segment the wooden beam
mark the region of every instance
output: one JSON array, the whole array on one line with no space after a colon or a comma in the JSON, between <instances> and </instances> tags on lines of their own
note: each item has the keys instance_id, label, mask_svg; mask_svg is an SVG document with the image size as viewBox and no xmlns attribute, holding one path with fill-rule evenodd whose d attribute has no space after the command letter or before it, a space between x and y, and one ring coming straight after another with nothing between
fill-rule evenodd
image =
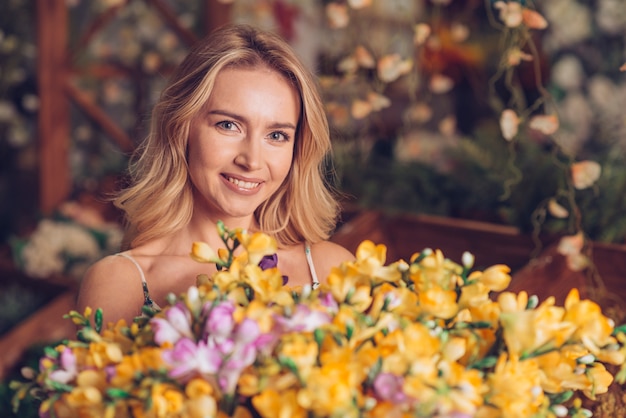
<instances>
[{"instance_id":1,"label":"wooden beam","mask_svg":"<svg viewBox=\"0 0 626 418\"><path fill-rule=\"evenodd\" d=\"M49 214L71 194L71 179L69 165L70 122L69 107L63 90L67 64L65 52L67 45L68 19L65 0L37 0L37 24L38 66L37 74L40 103L38 118L38 128L40 171L39 207L43 214Z\"/></svg>"},{"instance_id":2,"label":"wooden beam","mask_svg":"<svg viewBox=\"0 0 626 418\"><path fill-rule=\"evenodd\" d=\"M128 134L116 123L80 89L74 85L70 80L65 83L65 90L70 98L71 97L81 110L107 133L124 152L129 153L133 151L134 145Z\"/></svg>"},{"instance_id":3,"label":"wooden beam","mask_svg":"<svg viewBox=\"0 0 626 418\"><path fill-rule=\"evenodd\" d=\"M148 0L158 11L173 31L188 45L193 45L197 40L197 36L192 32L181 24L181 21L175 13L167 3L161 0Z\"/></svg>"},{"instance_id":4,"label":"wooden beam","mask_svg":"<svg viewBox=\"0 0 626 418\"><path fill-rule=\"evenodd\" d=\"M204 20L205 24L204 29L204 33L207 34L219 27L230 22L232 18L232 4L225 4L217 0L205 0L205 16Z\"/></svg>"}]
</instances>

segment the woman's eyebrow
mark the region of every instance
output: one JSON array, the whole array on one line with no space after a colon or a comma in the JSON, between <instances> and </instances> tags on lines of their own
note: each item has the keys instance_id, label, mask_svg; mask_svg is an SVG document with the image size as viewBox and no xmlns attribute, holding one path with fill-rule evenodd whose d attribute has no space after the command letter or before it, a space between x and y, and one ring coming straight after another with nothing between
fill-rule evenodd
<instances>
[{"instance_id":1,"label":"woman's eyebrow","mask_svg":"<svg viewBox=\"0 0 626 418\"><path fill-rule=\"evenodd\" d=\"M215 115L224 116L232 119L241 121L244 123L248 123L248 119L245 117L232 112L219 109L215 109L208 112L209 115ZM296 130L296 126L289 122L275 122L271 124L270 123L269 128L276 129L291 129Z\"/></svg>"}]
</instances>

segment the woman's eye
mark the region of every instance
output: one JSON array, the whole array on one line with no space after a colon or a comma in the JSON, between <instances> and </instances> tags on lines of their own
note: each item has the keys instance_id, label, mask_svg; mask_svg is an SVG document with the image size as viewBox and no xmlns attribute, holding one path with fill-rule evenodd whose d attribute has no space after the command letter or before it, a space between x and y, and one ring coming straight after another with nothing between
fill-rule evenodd
<instances>
[{"instance_id":1,"label":"woman's eye","mask_svg":"<svg viewBox=\"0 0 626 418\"><path fill-rule=\"evenodd\" d=\"M234 122L228 121L222 121L215 124L219 127L226 130L234 130L236 129L236 125Z\"/></svg>"},{"instance_id":2,"label":"woman's eye","mask_svg":"<svg viewBox=\"0 0 626 418\"><path fill-rule=\"evenodd\" d=\"M278 131L274 132L271 132L269 136L271 140L280 142L284 142L289 141L290 138L288 134L284 132Z\"/></svg>"}]
</instances>

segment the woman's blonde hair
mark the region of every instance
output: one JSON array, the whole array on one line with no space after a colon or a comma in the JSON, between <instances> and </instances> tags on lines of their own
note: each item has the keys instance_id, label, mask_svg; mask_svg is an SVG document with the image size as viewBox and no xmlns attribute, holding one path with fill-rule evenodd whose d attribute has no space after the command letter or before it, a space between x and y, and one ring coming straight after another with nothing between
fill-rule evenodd
<instances>
[{"instance_id":1,"label":"woman's blonde hair","mask_svg":"<svg viewBox=\"0 0 626 418\"><path fill-rule=\"evenodd\" d=\"M274 236L282 246L306 241L315 242L328 238L335 226L339 206L326 180L326 158L331 150L328 123L317 87L316 79L301 62L288 44L277 35L245 25L229 25L217 30L195 46L177 69L153 110L149 135L137 151L129 169L131 184L116 197L115 204L125 212L127 225L126 247L132 248L180 229L190 221L193 209L193 196L186 155L190 123L209 99L218 73L226 67L241 67L250 68L265 66L283 75L300 94L301 112L296 134L293 163L287 178L278 190L256 210L255 215L261 230Z\"/></svg>"}]
</instances>

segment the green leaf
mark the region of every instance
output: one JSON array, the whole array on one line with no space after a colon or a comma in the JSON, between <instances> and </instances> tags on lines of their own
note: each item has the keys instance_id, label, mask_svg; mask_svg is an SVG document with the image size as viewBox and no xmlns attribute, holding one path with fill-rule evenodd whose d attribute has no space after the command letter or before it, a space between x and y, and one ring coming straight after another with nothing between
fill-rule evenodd
<instances>
[{"instance_id":1,"label":"green leaf","mask_svg":"<svg viewBox=\"0 0 626 418\"><path fill-rule=\"evenodd\" d=\"M556 394L550 395L551 403L554 404L561 404L568 401L573 395L574 393L572 390Z\"/></svg>"},{"instance_id":2,"label":"green leaf","mask_svg":"<svg viewBox=\"0 0 626 418\"><path fill-rule=\"evenodd\" d=\"M100 333L102 329L103 321L103 312L101 308L97 308L95 312L94 318L95 324L95 328L98 333Z\"/></svg>"},{"instance_id":3,"label":"green leaf","mask_svg":"<svg viewBox=\"0 0 626 418\"><path fill-rule=\"evenodd\" d=\"M626 333L626 324L623 324L619 326L614 328L613 333L613 335L616 335L622 333Z\"/></svg>"},{"instance_id":4,"label":"green leaf","mask_svg":"<svg viewBox=\"0 0 626 418\"><path fill-rule=\"evenodd\" d=\"M321 329L315 329L313 333L314 337L315 340L319 348L320 347L322 346L323 340L325 336L325 331Z\"/></svg>"},{"instance_id":5,"label":"green leaf","mask_svg":"<svg viewBox=\"0 0 626 418\"><path fill-rule=\"evenodd\" d=\"M373 383L375 379L378 375L382 369L382 364L383 362L381 357L378 357L377 361L376 362L373 366L368 372L366 380L366 384L369 386L373 385Z\"/></svg>"},{"instance_id":6,"label":"green leaf","mask_svg":"<svg viewBox=\"0 0 626 418\"><path fill-rule=\"evenodd\" d=\"M353 335L354 331L354 326L347 324L346 327L346 337L348 341L350 340Z\"/></svg>"},{"instance_id":7,"label":"green leaf","mask_svg":"<svg viewBox=\"0 0 626 418\"><path fill-rule=\"evenodd\" d=\"M497 357L493 356L488 356L474 363L469 366L470 369L476 369L481 370L490 368L494 366L497 362Z\"/></svg>"},{"instance_id":8,"label":"green leaf","mask_svg":"<svg viewBox=\"0 0 626 418\"><path fill-rule=\"evenodd\" d=\"M118 388L110 388L106 390L106 394L110 397L114 399L126 399L130 397L130 393L122 389Z\"/></svg>"},{"instance_id":9,"label":"green leaf","mask_svg":"<svg viewBox=\"0 0 626 418\"><path fill-rule=\"evenodd\" d=\"M44 346L44 352L45 356L55 359L57 359L58 358L60 354L57 350L50 346L46 346L45 348Z\"/></svg>"},{"instance_id":10,"label":"green leaf","mask_svg":"<svg viewBox=\"0 0 626 418\"><path fill-rule=\"evenodd\" d=\"M51 379L46 379L45 382L47 386L58 392L70 392L73 390L73 386L63 383L58 382Z\"/></svg>"}]
</instances>

